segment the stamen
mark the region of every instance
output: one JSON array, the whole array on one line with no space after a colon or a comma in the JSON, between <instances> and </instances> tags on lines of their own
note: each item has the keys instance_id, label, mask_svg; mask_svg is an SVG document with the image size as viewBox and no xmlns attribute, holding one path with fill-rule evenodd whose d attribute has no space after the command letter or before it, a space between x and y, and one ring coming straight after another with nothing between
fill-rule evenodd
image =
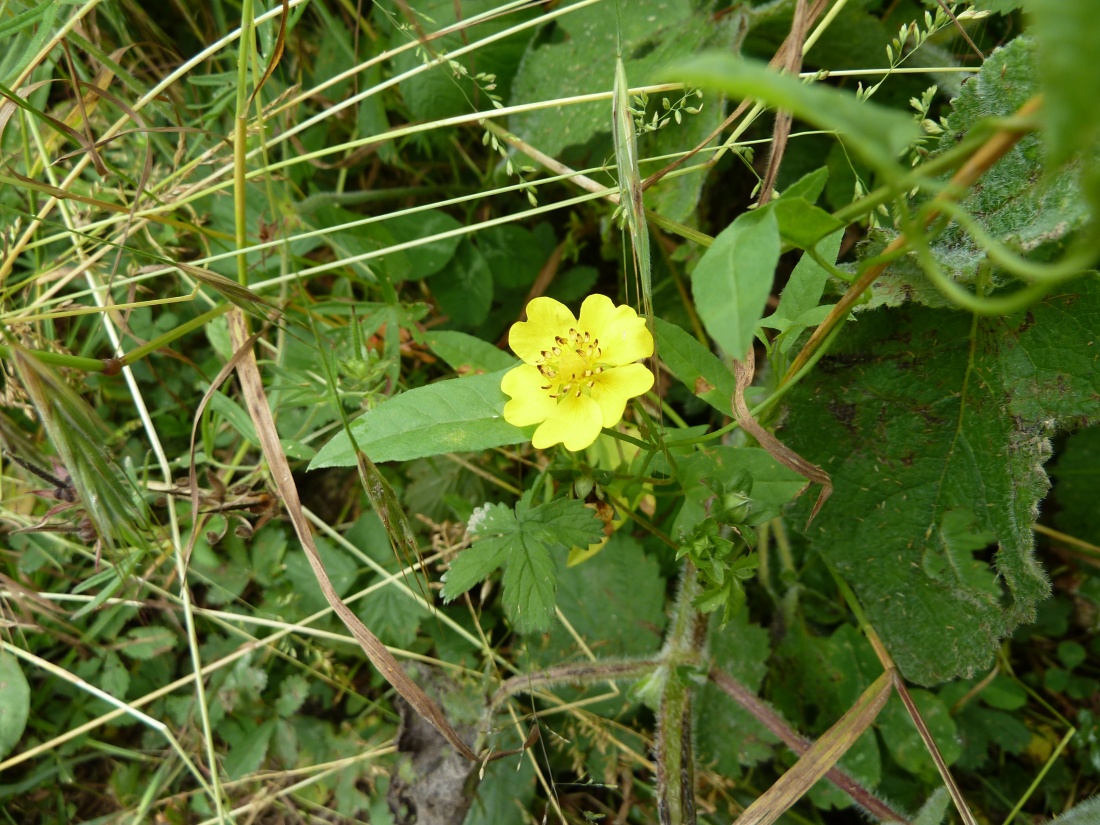
<instances>
[{"instance_id":1,"label":"stamen","mask_svg":"<svg viewBox=\"0 0 1100 825\"><path fill-rule=\"evenodd\" d=\"M566 343L566 339L561 336L557 336L556 335L555 340L559 345L565 345Z\"/></svg>"},{"instance_id":2,"label":"stamen","mask_svg":"<svg viewBox=\"0 0 1100 825\"><path fill-rule=\"evenodd\" d=\"M559 356L562 354L562 350L559 347L555 346L556 347L552 347L552 352L554 356Z\"/></svg>"},{"instance_id":3,"label":"stamen","mask_svg":"<svg viewBox=\"0 0 1100 825\"><path fill-rule=\"evenodd\" d=\"M552 385L546 385L539 387L543 390L550 390L552 387Z\"/></svg>"}]
</instances>

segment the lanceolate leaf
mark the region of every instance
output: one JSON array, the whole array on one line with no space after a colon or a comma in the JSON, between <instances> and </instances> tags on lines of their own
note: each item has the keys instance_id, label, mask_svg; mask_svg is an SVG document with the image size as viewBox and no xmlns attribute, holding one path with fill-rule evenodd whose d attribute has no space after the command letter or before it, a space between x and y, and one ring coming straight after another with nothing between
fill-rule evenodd
<instances>
[{"instance_id":1,"label":"lanceolate leaf","mask_svg":"<svg viewBox=\"0 0 1100 825\"><path fill-rule=\"evenodd\" d=\"M771 106L790 111L797 117L821 128L835 131L868 162L887 174L895 165L895 156L918 136L918 128L911 118L903 112L885 108L873 103L858 101L855 96L820 84L807 85L796 78L780 74L761 63L718 52L707 52L673 66L665 73L669 79L720 91L734 98L762 99Z\"/></svg>"},{"instance_id":2,"label":"lanceolate leaf","mask_svg":"<svg viewBox=\"0 0 1100 825\"><path fill-rule=\"evenodd\" d=\"M1015 316L976 322L968 315L923 309L873 311L848 327L838 350L823 359L814 375L791 392L791 412L782 435L792 447L823 466L832 476L837 492L806 534L827 562L848 578L905 676L929 685L988 667L1001 640L1019 624L1030 619L1049 586L1033 554L1032 524L1048 484L1042 465L1050 451L1048 438L1057 428L1083 425L1100 415L1100 359L1093 344L1100 315L1100 282L1093 276Z\"/></svg>"},{"instance_id":3,"label":"lanceolate leaf","mask_svg":"<svg viewBox=\"0 0 1100 825\"><path fill-rule=\"evenodd\" d=\"M503 408L507 399L499 388L505 370L496 372L440 382L411 390L392 398L353 422L351 430L360 449L374 462L415 459L443 453L481 450L528 440L534 428L520 429L503 420ZM346 433L340 432L324 446L310 464L310 469L337 466L353 466L356 462L354 450Z\"/></svg>"}]
</instances>

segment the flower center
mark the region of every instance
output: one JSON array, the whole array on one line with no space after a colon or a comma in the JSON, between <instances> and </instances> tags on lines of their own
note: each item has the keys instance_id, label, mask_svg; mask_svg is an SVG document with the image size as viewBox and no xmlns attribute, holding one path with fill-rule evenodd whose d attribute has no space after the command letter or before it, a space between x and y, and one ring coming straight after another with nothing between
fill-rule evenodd
<instances>
[{"instance_id":1,"label":"flower center","mask_svg":"<svg viewBox=\"0 0 1100 825\"><path fill-rule=\"evenodd\" d=\"M548 350L543 350L536 366L546 381L541 388L550 393L550 397L558 399L567 397L571 394L577 397L588 393L596 384L596 376L603 372L603 367L597 364L602 354L598 339L586 331L582 333L571 327L565 336L556 336L554 345Z\"/></svg>"}]
</instances>

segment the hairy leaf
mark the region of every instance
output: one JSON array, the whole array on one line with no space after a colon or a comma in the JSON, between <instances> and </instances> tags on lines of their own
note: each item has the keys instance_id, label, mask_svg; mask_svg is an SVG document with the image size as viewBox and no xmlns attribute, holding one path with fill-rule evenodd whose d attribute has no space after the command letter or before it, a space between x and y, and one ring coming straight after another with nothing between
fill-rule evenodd
<instances>
[{"instance_id":1,"label":"hairy leaf","mask_svg":"<svg viewBox=\"0 0 1100 825\"><path fill-rule=\"evenodd\" d=\"M849 580L906 677L929 685L988 667L1001 640L1020 622L1028 621L1049 587L1032 551L1036 506L1049 485L1041 466L1050 453L1047 437L1059 427L1080 425L1100 415L1100 365L1093 340L1100 321L1100 281L1091 277L1013 317L978 321L962 314L914 308L868 312L846 329L839 345L793 393L783 437L795 450L823 465L835 481L835 495L806 534L826 561ZM986 546L995 551L989 564Z\"/></svg>"},{"instance_id":2,"label":"hairy leaf","mask_svg":"<svg viewBox=\"0 0 1100 825\"><path fill-rule=\"evenodd\" d=\"M530 490L517 503L514 511L502 504L489 504L475 512L467 529L475 536L475 543L455 560L444 578L443 598L449 602L467 591L501 566L505 567L503 599L505 611L519 632L542 632L550 627L555 604L556 584L556 566L552 552L595 543L602 537L602 524L591 509L576 499L557 499L545 504L532 506Z\"/></svg>"}]
</instances>

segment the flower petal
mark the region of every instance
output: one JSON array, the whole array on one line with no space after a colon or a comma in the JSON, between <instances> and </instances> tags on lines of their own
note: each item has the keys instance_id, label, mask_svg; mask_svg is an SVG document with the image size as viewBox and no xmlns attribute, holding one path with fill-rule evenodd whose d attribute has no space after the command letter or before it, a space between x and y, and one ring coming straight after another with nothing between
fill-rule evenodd
<instances>
[{"instance_id":1,"label":"flower petal","mask_svg":"<svg viewBox=\"0 0 1100 825\"><path fill-rule=\"evenodd\" d=\"M580 326L599 339L602 352L600 362L617 367L653 355L653 339L644 318L638 316L634 309L626 305L615 306L608 296L595 294L587 297L582 305L580 315Z\"/></svg>"},{"instance_id":2,"label":"flower petal","mask_svg":"<svg viewBox=\"0 0 1100 825\"><path fill-rule=\"evenodd\" d=\"M549 391L541 389L546 381L535 366L523 364L507 372L501 380L501 390L512 399L505 404L503 415L506 421L514 426L523 427L544 421L553 413L557 405L557 401L549 396Z\"/></svg>"},{"instance_id":3,"label":"flower petal","mask_svg":"<svg viewBox=\"0 0 1100 825\"><path fill-rule=\"evenodd\" d=\"M594 442L602 430L600 406L590 397L585 395L578 396L573 395L560 399L553 413L538 427L532 438L532 445L538 449L545 449L561 442L568 449L574 451L583 450Z\"/></svg>"},{"instance_id":4,"label":"flower petal","mask_svg":"<svg viewBox=\"0 0 1100 825\"><path fill-rule=\"evenodd\" d=\"M599 375L592 390L592 396L600 408L603 427L612 427L622 418L626 403L630 398L644 394L654 385L654 374L642 364L628 364L607 370Z\"/></svg>"},{"instance_id":5,"label":"flower petal","mask_svg":"<svg viewBox=\"0 0 1100 825\"><path fill-rule=\"evenodd\" d=\"M571 327L577 327L577 320L569 309L563 304L551 298L545 297L537 297L528 303L526 310L527 321L518 322L511 327L509 334L509 346L521 359L529 364L535 364L541 357L541 352L550 348L553 344L556 336L565 335Z\"/></svg>"}]
</instances>

